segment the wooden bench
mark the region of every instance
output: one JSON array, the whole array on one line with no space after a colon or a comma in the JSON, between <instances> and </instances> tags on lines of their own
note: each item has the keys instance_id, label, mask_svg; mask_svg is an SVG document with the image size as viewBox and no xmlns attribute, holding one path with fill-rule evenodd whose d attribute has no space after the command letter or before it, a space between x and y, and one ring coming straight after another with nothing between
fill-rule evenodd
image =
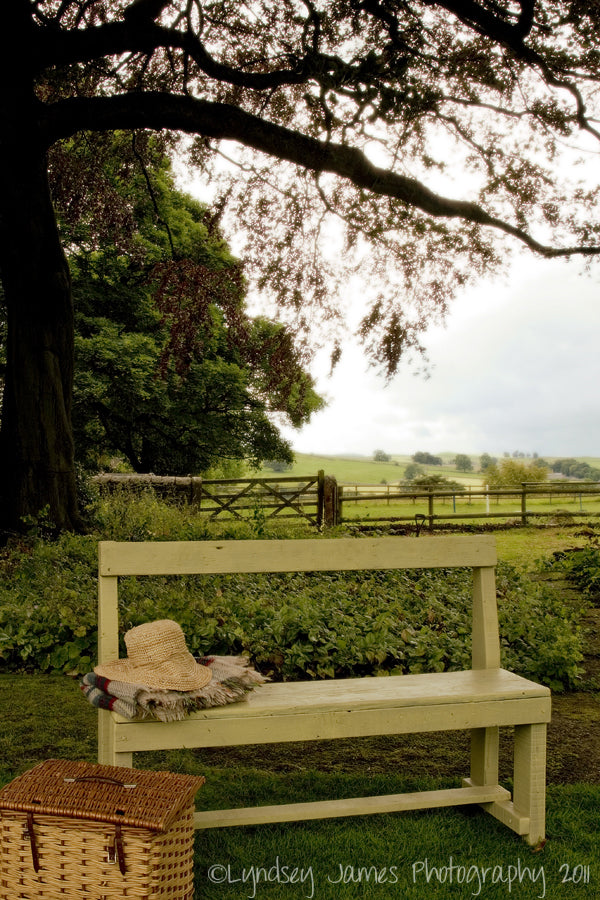
<instances>
[{"instance_id":1,"label":"wooden bench","mask_svg":"<svg viewBox=\"0 0 600 900\"><path fill-rule=\"evenodd\" d=\"M469 566L473 571L473 645L471 670L455 672L270 684L257 688L246 702L196 712L182 722L163 723L152 720L129 720L107 711L99 711L99 761L106 764L132 766L133 754L141 751L257 744L467 729L471 731L470 772L459 788L396 795L241 809L197 812L195 825L202 828L396 811L477 803L533 845L544 839L546 724L550 719L551 698L549 689L501 668L495 585L496 550L493 536L390 537L369 539L323 539L244 541L99 543L99 663L118 658L118 580L120 576L315 571L346 571ZM512 795L498 784L499 727L514 727L514 783Z\"/></svg>"}]
</instances>

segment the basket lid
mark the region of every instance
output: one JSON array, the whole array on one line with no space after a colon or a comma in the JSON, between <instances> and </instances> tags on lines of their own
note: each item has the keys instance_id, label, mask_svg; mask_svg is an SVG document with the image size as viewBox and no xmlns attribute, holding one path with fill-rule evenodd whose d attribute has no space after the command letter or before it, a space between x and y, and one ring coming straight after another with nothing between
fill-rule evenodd
<instances>
[{"instance_id":1,"label":"basket lid","mask_svg":"<svg viewBox=\"0 0 600 900\"><path fill-rule=\"evenodd\" d=\"M205 780L202 776L183 775L167 772L144 771L130 768L92 764L81 761L47 760L15 779L0 791L0 809L26 812L117 824L163 832L167 830L183 809L191 803L197 791Z\"/></svg>"}]
</instances>

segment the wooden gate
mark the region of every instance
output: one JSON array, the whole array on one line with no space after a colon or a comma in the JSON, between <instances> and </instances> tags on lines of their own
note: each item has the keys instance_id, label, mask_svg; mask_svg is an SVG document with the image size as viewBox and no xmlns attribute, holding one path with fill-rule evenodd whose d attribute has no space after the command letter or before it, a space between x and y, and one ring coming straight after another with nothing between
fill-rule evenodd
<instances>
[{"instance_id":1,"label":"wooden gate","mask_svg":"<svg viewBox=\"0 0 600 900\"><path fill-rule=\"evenodd\" d=\"M93 477L93 481L105 489L114 490L120 487L132 490L150 488L162 496L169 497L193 504L212 519L220 517L243 519L262 516L266 519L301 517L317 527L334 524L331 502L327 495L331 493L330 483L335 484L335 479L326 478L322 470L316 475L207 480L194 476L166 476L107 473Z\"/></svg>"}]
</instances>

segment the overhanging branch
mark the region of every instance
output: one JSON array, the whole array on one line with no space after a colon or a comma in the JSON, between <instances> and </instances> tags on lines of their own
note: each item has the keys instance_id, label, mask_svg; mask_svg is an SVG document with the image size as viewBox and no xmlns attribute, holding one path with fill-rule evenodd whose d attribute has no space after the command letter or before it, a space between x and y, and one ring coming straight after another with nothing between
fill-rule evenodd
<instances>
[{"instance_id":1,"label":"overhanging branch","mask_svg":"<svg viewBox=\"0 0 600 900\"><path fill-rule=\"evenodd\" d=\"M547 258L600 254L600 246L578 246L555 248L540 243L522 229L491 215L477 204L445 197L435 193L417 180L373 165L360 150L340 144L322 141L265 120L231 105L160 92L146 92L107 97L68 99L47 107L42 117L42 132L48 146L79 131L98 131L145 128L156 130L167 129L219 139L233 140L256 150L315 172L329 172L347 179L358 187L380 195L396 199L433 217L455 218L493 228L515 238L535 252Z\"/></svg>"}]
</instances>

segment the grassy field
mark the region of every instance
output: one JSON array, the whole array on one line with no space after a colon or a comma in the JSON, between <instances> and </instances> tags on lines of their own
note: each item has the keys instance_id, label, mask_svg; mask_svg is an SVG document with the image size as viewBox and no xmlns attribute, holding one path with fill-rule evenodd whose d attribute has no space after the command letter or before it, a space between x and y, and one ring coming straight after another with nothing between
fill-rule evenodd
<instances>
[{"instance_id":1,"label":"grassy field","mask_svg":"<svg viewBox=\"0 0 600 900\"><path fill-rule=\"evenodd\" d=\"M322 470L328 475L334 476L343 490L343 521L350 522L357 520L376 523L389 519L405 519L412 523L416 514L428 516L429 506L427 497L401 499L397 497L396 486L403 481L405 468L411 461L410 456L395 456L388 462L378 462L366 457L340 457L297 454L295 465L282 474L301 477ZM467 495L469 491L475 492L486 487L480 473L459 473L451 462L455 454L441 454L444 465L422 467L427 474L437 474L463 485L464 492L444 499L435 499L434 515L450 522L453 515L463 516L464 523L477 524L521 518L521 499L519 495L492 497L488 503L485 498ZM527 512L541 523L556 515L565 513L575 517L580 516L583 522L586 515L600 515L600 496L587 497L575 492L551 496L527 497ZM387 495L385 499L374 501L360 499L363 494L383 493ZM274 471L265 467L259 474L266 477L276 477ZM600 467L600 460L591 457L584 460ZM478 459L473 456L474 469L478 467Z\"/></svg>"},{"instance_id":2,"label":"grassy field","mask_svg":"<svg viewBox=\"0 0 600 900\"><path fill-rule=\"evenodd\" d=\"M341 483L360 483L379 484L383 482L394 483L403 480L405 467L412 462L411 455L391 454L391 462L375 462L371 457L351 456L333 456L297 453L293 467L284 474L305 476L316 472L321 469L328 475L332 475ZM446 452L438 454L443 460L443 466L423 466L427 474L436 473L461 482L467 485L482 485L482 476L478 473L479 465L479 456L471 455L474 470L471 474L458 472L452 461L457 453ZM578 457L578 460L585 462L594 467L600 468L600 458L592 457ZM266 467L259 472L261 476L269 477L276 473ZM552 462L553 457L544 457L548 462Z\"/></svg>"},{"instance_id":3,"label":"grassy field","mask_svg":"<svg viewBox=\"0 0 600 900\"><path fill-rule=\"evenodd\" d=\"M377 462L367 457L339 457L298 453L293 466L283 474L304 476L322 470L328 475L334 476L341 483L362 483L371 484L396 483L403 480L406 466L412 461L409 455L393 456L391 462ZM481 485L481 478L477 474L457 472L455 466L450 464L451 454L446 454L445 466L423 466L424 471L435 473L448 477L467 485ZM275 473L266 466L259 474L265 477L272 477Z\"/></svg>"}]
</instances>

